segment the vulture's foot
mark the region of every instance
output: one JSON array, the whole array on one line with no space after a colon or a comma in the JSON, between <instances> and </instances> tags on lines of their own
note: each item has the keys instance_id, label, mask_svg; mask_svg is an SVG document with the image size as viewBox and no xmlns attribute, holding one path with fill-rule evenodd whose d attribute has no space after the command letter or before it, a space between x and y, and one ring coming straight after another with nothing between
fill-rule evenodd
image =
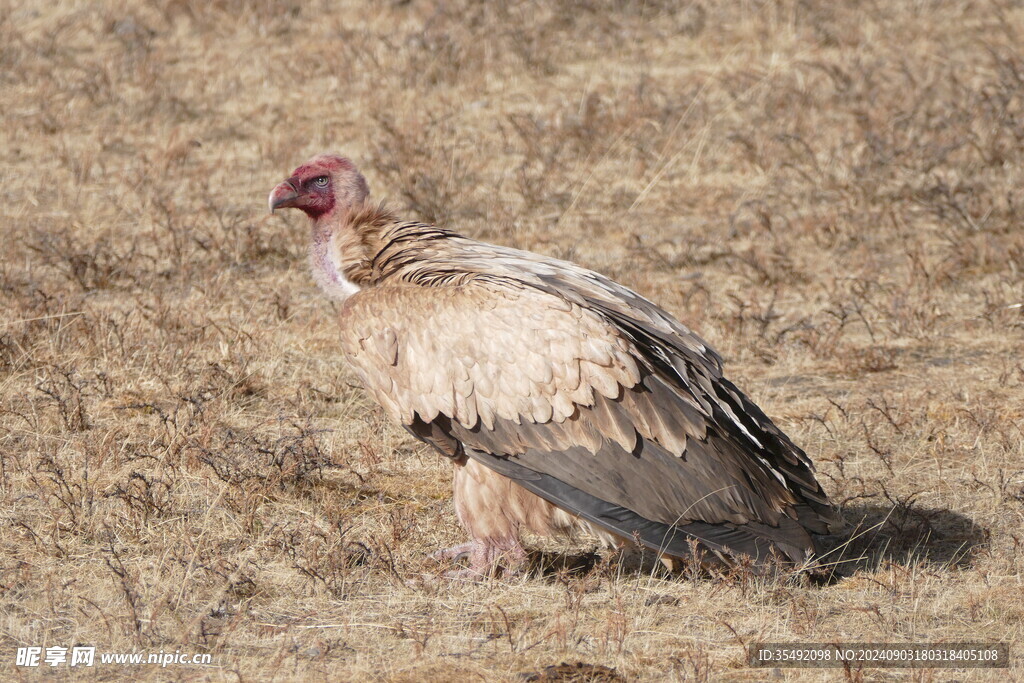
<instances>
[{"instance_id":1,"label":"vulture's foot","mask_svg":"<svg viewBox=\"0 0 1024 683\"><path fill-rule=\"evenodd\" d=\"M472 541L437 551L430 555L431 559L440 562L448 561L452 562L456 562L468 559L470 555L475 547L475 542Z\"/></svg>"},{"instance_id":2,"label":"vulture's foot","mask_svg":"<svg viewBox=\"0 0 1024 683\"><path fill-rule=\"evenodd\" d=\"M467 543L440 551L433 555L434 559L454 561L468 560L468 567L461 569L452 570L443 574L447 578L465 580L478 580L496 575L499 571L503 577L513 576L522 572L527 565L528 554L516 537L508 539L476 539Z\"/></svg>"}]
</instances>

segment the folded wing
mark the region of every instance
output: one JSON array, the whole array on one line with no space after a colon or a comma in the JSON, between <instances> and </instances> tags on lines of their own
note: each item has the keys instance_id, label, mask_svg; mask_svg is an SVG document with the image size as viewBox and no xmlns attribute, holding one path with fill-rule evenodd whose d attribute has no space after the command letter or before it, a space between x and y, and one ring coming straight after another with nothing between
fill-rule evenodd
<instances>
[{"instance_id":1,"label":"folded wing","mask_svg":"<svg viewBox=\"0 0 1024 683\"><path fill-rule=\"evenodd\" d=\"M521 278L494 276L461 278L458 285L383 284L350 297L342 311L343 349L366 387L394 419L447 455L472 457L562 508L612 532L673 555L688 555L692 537L711 550L763 560L773 554L800 563L813 551L813 535L829 533L833 514L807 459L752 402L721 376L720 360L699 338L647 300L589 271L552 268L542 263Z\"/></svg>"}]
</instances>

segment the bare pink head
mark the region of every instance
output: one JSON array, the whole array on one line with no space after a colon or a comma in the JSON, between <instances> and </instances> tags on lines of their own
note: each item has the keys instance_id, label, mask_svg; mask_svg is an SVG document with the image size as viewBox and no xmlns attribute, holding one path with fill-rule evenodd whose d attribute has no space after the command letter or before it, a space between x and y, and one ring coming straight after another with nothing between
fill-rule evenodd
<instances>
[{"instance_id":1,"label":"bare pink head","mask_svg":"<svg viewBox=\"0 0 1024 683\"><path fill-rule=\"evenodd\" d=\"M315 221L331 214L338 208L343 212L362 203L370 193L365 179L350 160L334 154L320 154L298 167L289 178L276 186L269 195L269 206L271 211L281 208L299 208Z\"/></svg>"}]
</instances>

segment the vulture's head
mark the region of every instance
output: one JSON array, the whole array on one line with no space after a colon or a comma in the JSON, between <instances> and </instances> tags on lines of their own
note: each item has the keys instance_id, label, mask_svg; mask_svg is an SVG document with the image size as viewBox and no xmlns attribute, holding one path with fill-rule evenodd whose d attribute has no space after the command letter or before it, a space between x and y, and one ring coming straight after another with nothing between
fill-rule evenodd
<instances>
[{"instance_id":1,"label":"vulture's head","mask_svg":"<svg viewBox=\"0 0 1024 683\"><path fill-rule=\"evenodd\" d=\"M298 167L289 178L276 186L269 195L269 206L271 211L281 208L299 208L313 219L318 219L339 209L343 211L362 204L370 192L366 180L350 160L334 154L320 154Z\"/></svg>"}]
</instances>

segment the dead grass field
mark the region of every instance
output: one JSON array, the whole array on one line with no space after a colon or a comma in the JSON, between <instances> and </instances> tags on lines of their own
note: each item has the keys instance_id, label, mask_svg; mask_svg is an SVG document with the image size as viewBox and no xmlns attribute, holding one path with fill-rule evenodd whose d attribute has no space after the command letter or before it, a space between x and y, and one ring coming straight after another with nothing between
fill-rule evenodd
<instances>
[{"instance_id":1,"label":"dead grass field","mask_svg":"<svg viewBox=\"0 0 1024 683\"><path fill-rule=\"evenodd\" d=\"M32 680L44 672L13 666L17 646L93 644L101 652L212 652L215 667L59 668L69 678L168 680L512 680L561 662L608 666L626 680L1002 680L1023 674L1024 600L1024 10L1014 2L667 2L581 1L332 3L171 0L73 3L0 0L0 624L3 679ZM613 562L476 585L418 580L437 571L425 554L462 538L450 504L448 466L394 426L362 394L339 356L332 306L315 289L305 263L306 226L300 215L266 215L266 192L308 155L326 149L345 151L364 169L376 197L472 236L574 260L637 288L698 330L726 357L728 373L816 460L822 481L859 535L832 555L844 577L824 587L793 580L673 578ZM750 669L744 647L754 641L966 641L1011 642L1013 670L817 671ZM545 546L583 561L592 543Z\"/></svg>"}]
</instances>

